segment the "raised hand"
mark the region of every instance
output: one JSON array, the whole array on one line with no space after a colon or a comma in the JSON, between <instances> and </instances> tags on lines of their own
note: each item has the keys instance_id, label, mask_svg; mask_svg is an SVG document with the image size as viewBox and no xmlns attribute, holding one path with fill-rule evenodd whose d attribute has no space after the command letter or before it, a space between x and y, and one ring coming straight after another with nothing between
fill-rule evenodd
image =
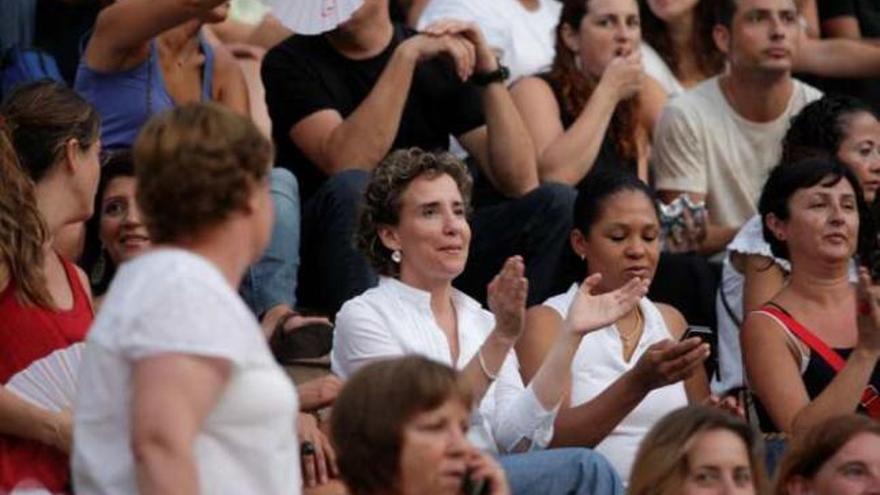
<instances>
[{"instance_id":1,"label":"raised hand","mask_svg":"<svg viewBox=\"0 0 880 495\"><path fill-rule=\"evenodd\" d=\"M629 312L647 292L650 281L646 279L634 278L621 287L613 291L598 295L593 295L592 292L601 280L601 274L597 273L587 277L576 292L568 311L565 322L568 330L578 335L584 335L613 323Z\"/></svg>"},{"instance_id":2,"label":"raised hand","mask_svg":"<svg viewBox=\"0 0 880 495\"><path fill-rule=\"evenodd\" d=\"M644 79L644 69L642 65L639 51L634 51L628 55L615 57L608 65L602 75L599 84L608 90L620 101L628 99L636 95L641 91Z\"/></svg>"},{"instance_id":3,"label":"raised hand","mask_svg":"<svg viewBox=\"0 0 880 495\"><path fill-rule=\"evenodd\" d=\"M698 369L708 357L710 353L709 345L702 342L700 338L695 337L679 342L666 340L653 344L640 358L631 372L637 381L646 392L689 378L694 371Z\"/></svg>"},{"instance_id":4,"label":"raised hand","mask_svg":"<svg viewBox=\"0 0 880 495\"><path fill-rule=\"evenodd\" d=\"M869 272L865 267L860 267L859 272L859 279L857 300L858 328L858 338L857 347L870 352L874 355L880 356L880 285L875 284L871 279Z\"/></svg>"},{"instance_id":5,"label":"raised hand","mask_svg":"<svg viewBox=\"0 0 880 495\"><path fill-rule=\"evenodd\" d=\"M476 23L452 19L442 19L425 27L421 32L434 36L455 36L464 38L473 45L475 52L475 65L474 67L476 72L492 72L498 68L497 58L495 53L486 41L481 31Z\"/></svg>"},{"instance_id":6,"label":"raised hand","mask_svg":"<svg viewBox=\"0 0 880 495\"><path fill-rule=\"evenodd\" d=\"M496 328L503 336L513 339L517 339L523 330L525 314L525 305L528 292L528 281L524 276L524 263L521 256L514 256L507 259L501 270L493 279L488 286L487 293L488 305L496 320Z\"/></svg>"},{"instance_id":7,"label":"raised hand","mask_svg":"<svg viewBox=\"0 0 880 495\"><path fill-rule=\"evenodd\" d=\"M467 455L467 471L472 480L483 480L487 483L488 489L482 492L491 495L510 495L510 490L504 472L496 460L489 455L474 448Z\"/></svg>"},{"instance_id":8,"label":"raised hand","mask_svg":"<svg viewBox=\"0 0 880 495\"><path fill-rule=\"evenodd\" d=\"M474 72L476 56L475 47L469 40L462 36L451 34L436 35L427 33L423 33L409 38L400 45L400 49L409 51L417 62L434 58L442 55L446 56L451 60L460 79L465 80L469 79Z\"/></svg>"}]
</instances>

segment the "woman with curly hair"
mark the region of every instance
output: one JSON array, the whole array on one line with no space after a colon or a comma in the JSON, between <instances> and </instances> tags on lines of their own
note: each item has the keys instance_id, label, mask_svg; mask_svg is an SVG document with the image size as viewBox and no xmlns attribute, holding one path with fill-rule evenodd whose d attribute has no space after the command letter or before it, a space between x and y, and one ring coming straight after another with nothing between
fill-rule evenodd
<instances>
[{"instance_id":1,"label":"woman with curly hair","mask_svg":"<svg viewBox=\"0 0 880 495\"><path fill-rule=\"evenodd\" d=\"M40 82L20 87L11 93L0 109L0 322L0 419L0 493L9 493L18 488L42 488L55 493L67 493L69 489L68 454L72 439L70 412L72 397L36 395L26 383L46 384L40 371L51 361L65 354L84 338L94 316L86 275L52 247L55 236L67 225L85 221L91 214L99 175L100 121L97 112L76 93L56 83Z\"/></svg>"},{"instance_id":2,"label":"woman with curly hair","mask_svg":"<svg viewBox=\"0 0 880 495\"><path fill-rule=\"evenodd\" d=\"M514 493L587 493L592 482L607 487L600 493L619 493L620 483L605 459L586 450L544 450L554 435L554 419L569 382L572 356L585 335L628 312L648 287L643 281L633 279L616 290L595 296L591 292L602 276L589 277L574 293L560 331L544 361L526 387L522 381L513 347L523 331L528 285L521 256L510 257L487 289L490 312L465 294L453 288L452 282L463 270L468 256L471 232L467 219L472 181L464 165L450 153L430 154L418 149L394 151L375 169L366 193L356 242L380 275L379 285L346 302L336 317L336 329L332 357L333 371L344 378L371 361L417 353L459 369L473 390L477 406L471 421L470 438L483 450L499 454Z\"/></svg>"},{"instance_id":3,"label":"woman with curly hair","mask_svg":"<svg viewBox=\"0 0 880 495\"><path fill-rule=\"evenodd\" d=\"M556 33L556 55L550 72L520 80L511 90L519 111L523 114L536 148L541 180L577 185L594 171L606 169L628 170L647 182L649 146L652 129L666 98L662 89L654 80L645 78L640 56L641 34L639 10L636 0L565 0Z\"/></svg>"}]
</instances>

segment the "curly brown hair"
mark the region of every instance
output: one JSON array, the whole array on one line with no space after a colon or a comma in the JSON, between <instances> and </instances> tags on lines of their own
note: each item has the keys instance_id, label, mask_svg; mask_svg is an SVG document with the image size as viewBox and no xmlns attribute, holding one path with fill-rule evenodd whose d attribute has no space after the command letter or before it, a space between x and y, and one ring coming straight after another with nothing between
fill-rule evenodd
<instances>
[{"instance_id":1,"label":"curly brown hair","mask_svg":"<svg viewBox=\"0 0 880 495\"><path fill-rule=\"evenodd\" d=\"M267 178L274 155L272 144L265 138L251 121L220 105L209 103L197 103L177 107L155 116L145 125L134 145L135 176L138 182L136 199L145 217L145 222L152 239L156 243L173 242L196 234L227 219L231 214L244 208L256 185Z\"/></svg>"},{"instance_id":2,"label":"curly brown hair","mask_svg":"<svg viewBox=\"0 0 880 495\"><path fill-rule=\"evenodd\" d=\"M45 247L51 235L37 206L34 187L64 155L65 145L75 138L81 151L90 148L99 137L100 118L96 110L74 91L58 83L47 81L41 81L18 87L8 95L0 110L0 262L5 265L17 287L16 296L22 302L50 309L56 308L47 288L43 271Z\"/></svg>"},{"instance_id":3,"label":"curly brown hair","mask_svg":"<svg viewBox=\"0 0 880 495\"><path fill-rule=\"evenodd\" d=\"M454 369L421 356L414 355L369 364L358 371L347 381L334 405L331 421L331 439L337 454L340 474L354 495L372 495L399 487L400 475L400 455L403 448L403 432L406 424L418 414L431 411L451 400L458 401L469 411L473 403L473 391Z\"/></svg>"},{"instance_id":4,"label":"curly brown hair","mask_svg":"<svg viewBox=\"0 0 880 495\"><path fill-rule=\"evenodd\" d=\"M466 211L470 212L470 203L472 187L472 179L465 165L451 153L446 152L432 153L416 148L393 151L375 169L364 195L359 224L355 237L355 244L380 275L395 277L399 276L399 266L390 259L391 251L384 245L379 237L378 228L383 225L393 226L398 224L403 194L411 182L421 176L436 177L445 174L450 176L455 182L461 194Z\"/></svg>"},{"instance_id":5,"label":"curly brown hair","mask_svg":"<svg viewBox=\"0 0 880 495\"><path fill-rule=\"evenodd\" d=\"M568 47L563 38L563 26L568 25L574 32L578 32L583 18L587 13L590 0L562 0L562 9L559 22L556 29L555 56L548 77L552 84L558 88L562 99L560 103L564 111L575 118L581 113L598 85L598 80L587 76L578 68L576 60L577 54ZM617 105L609 125L609 133L614 139L616 149L621 159L625 161L637 162L639 157L639 148L637 136L640 102L637 96L621 102Z\"/></svg>"}]
</instances>

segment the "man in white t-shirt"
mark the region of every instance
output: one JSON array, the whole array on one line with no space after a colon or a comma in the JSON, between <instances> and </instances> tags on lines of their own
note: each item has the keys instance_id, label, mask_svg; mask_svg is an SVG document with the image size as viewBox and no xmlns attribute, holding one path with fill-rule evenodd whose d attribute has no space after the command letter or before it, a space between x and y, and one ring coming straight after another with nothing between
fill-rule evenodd
<instances>
[{"instance_id":1,"label":"man in white t-shirt","mask_svg":"<svg viewBox=\"0 0 880 495\"><path fill-rule=\"evenodd\" d=\"M562 3L557 0L431 0L419 17L418 24L419 29L439 20L448 18L475 22L480 28L489 45L499 54L502 64L509 68L510 75L506 83L511 84L520 78L548 70L554 58L555 29L559 21Z\"/></svg>"},{"instance_id":2,"label":"man in white t-shirt","mask_svg":"<svg viewBox=\"0 0 880 495\"><path fill-rule=\"evenodd\" d=\"M768 173L777 164L781 151L781 141L793 116L808 103L822 96L819 91L791 77L792 59L798 48L799 15L795 0L717 0L714 36L717 46L726 54L729 69L726 74L712 78L672 100L664 110L654 134L653 162L657 188L663 201L668 202L685 193L693 200L706 200L709 217L707 232L699 247L704 254L722 250L743 224L756 213L757 201Z\"/></svg>"}]
</instances>

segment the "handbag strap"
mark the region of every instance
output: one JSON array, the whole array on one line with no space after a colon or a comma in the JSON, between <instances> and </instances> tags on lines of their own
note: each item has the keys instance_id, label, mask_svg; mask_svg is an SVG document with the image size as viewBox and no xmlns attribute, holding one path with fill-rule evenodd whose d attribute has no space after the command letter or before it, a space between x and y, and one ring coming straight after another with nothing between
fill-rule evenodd
<instances>
[{"instance_id":1,"label":"handbag strap","mask_svg":"<svg viewBox=\"0 0 880 495\"><path fill-rule=\"evenodd\" d=\"M833 368L836 373L842 370L846 362L841 356L817 336L784 311L777 307L765 305L761 311L776 318L784 324L788 330L792 332L812 350L817 353ZM875 418L880 418L880 394L873 385L867 384L860 399L860 405L867 410L870 417Z\"/></svg>"}]
</instances>

